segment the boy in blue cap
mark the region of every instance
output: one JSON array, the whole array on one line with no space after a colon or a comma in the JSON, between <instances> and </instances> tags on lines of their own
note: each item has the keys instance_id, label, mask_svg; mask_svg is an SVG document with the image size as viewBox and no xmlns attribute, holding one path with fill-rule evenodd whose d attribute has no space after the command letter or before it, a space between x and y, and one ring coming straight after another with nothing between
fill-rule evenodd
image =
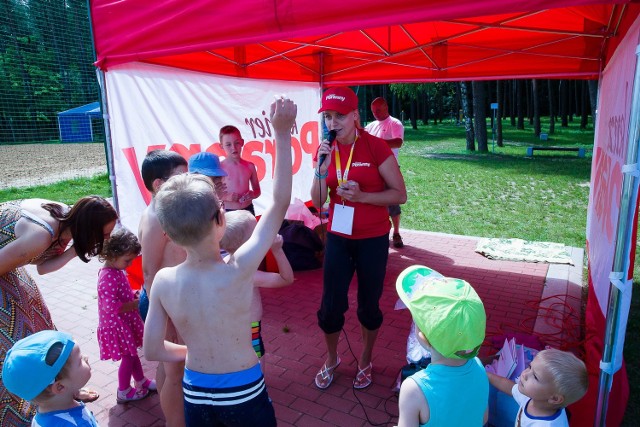
<instances>
[{"instance_id":1,"label":"boy in blue cap","mask_svg":"<svg viewBox=\"0 0 640 427\"><path fill-rule=\"evenodd\" d=\"M68 333L51 330L44 330L36 333L20 340L7 352L2 369L2 379L8 391L37 405L38 409L32 423L36 427L56 426L97 427L98 423L93 415L82 403L75 400L74 395L87 383L91 376L91 368L86 357L82 355L79 347Z\"/></svg>"},{"instance_id":2,"label":"boy in blue cap","mask_svg":"<svg viewBox=\"0 0 640 427\"><path fill-rule=\"evenodd\" d=\"M417 328L417 338L421 345L431 353L431 362L425 369L414 374L402 383L399 398L399 427L422 425L437 426L483 426L487 420L489 382L483 365L476 356L485 336L486 316L483 304L474 289L464 280L442 277L433 277L432 270L422 266L413 266L404 270L397 279L396 288L401 299L410 311Z\"/></svg>"},{"instance_id":3,"label":"boy in blue cap","mask_svg":"<svg viewBox=\"0 0 640 427\"><path fill-rule=\"evenodd\" d=\"M188 167L188 171L191 173L198 173L206 176L210 178L214 185L217 196L224 201L227 191L227 187L224 181L224 177L226 177L228 173L223 170L218 156L209 152L201 152L193 155L189 158Z\"/></svg>"}]
</instances>

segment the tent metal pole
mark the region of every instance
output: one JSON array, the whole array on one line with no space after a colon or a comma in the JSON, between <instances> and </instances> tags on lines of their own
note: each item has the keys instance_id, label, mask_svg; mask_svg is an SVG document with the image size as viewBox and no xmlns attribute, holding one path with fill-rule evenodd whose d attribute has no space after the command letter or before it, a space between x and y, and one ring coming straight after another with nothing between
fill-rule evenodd
<instances>
[{"instance_id":1,"label":"tent metal pole","mask_svg":"<svg viewBox=\"0 0 640 427\"><path fill-rule=\"evenodd\" d=\"M103 70L97 68L97 77L99 82L101 98L101 106L105 130L105 149L107 157L107 161L109 177L113 198L113 205L117 213L120 213L118 199L116 183L116 179L113 156L113 147L110 129L110 119L106 86L105 75Z\"/></svg>"},{"instance_id":2,"label":"tent metal pole","mask_svg":"<svg viewBox=\"0 0 640 427\"><path fill-rule=\"evenodd\" d=\"M622 289L615 285L610 287L604 342L604 348L600 368L597 405L594 426L606 426L606 419L609 395L613 381L613 377L621 361L616 359L616 350L621 344L618 340L619 324L622 319L626 319L621 310L625 308L622 303L623 289L630 294L631 286L625 286L631 262L630 257L632 240L640 179L639 174L638 154L640 142L640 45L636 49L636 64L631 108L629 118L629 139L625 167L628 168L623 175L621 202L618 217L616 241L613 265L613 272L622 273L621 281Z\"/></svg>"},{"instance_id":3,"label":"tent metal pole","mask_svg":"<svg viewBox=\"0 0 640 427\"><path fill-rule=\"evenodd\" d=\"M113 146L110 131L109 111L108 106L106 91L104 71L97 67L96 74L100 90L100 101L101 109L105 131L105 151L109 177L113 198L112 203L116 212L120 213L118 203L115 172L113 158ZM86 0L88 18L92 44L93 58L95 62L97 58L91 11L91 5L90 0Z\"/></svg>"}]
</instances>

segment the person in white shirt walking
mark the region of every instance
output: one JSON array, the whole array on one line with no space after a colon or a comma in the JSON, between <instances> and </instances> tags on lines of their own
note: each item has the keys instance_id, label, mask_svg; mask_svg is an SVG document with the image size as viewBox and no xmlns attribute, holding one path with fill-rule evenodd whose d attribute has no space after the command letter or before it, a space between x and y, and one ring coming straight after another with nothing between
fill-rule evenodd
<instances>
[{"instance_id":1,"label":"person in white shirt walking","mask_svg":"<svg viewBox=\"0 0 640 427\"><path fill-rule=\"evenodd\" d=\"M378 97L373 100L371 104L371 111L376 120L370 123L365 127L365 131L374 136L384 139L392 150L397 160L399 149L402 146L404 137L404 128L402 122L390 115L388 109L388 104L384 98ZM394 248L401 248L404 246L402 238L399 232L401 210L400 205L389 205L388 209L393 225L393 234L392 239Z\"/></svg>"}]
</instances>

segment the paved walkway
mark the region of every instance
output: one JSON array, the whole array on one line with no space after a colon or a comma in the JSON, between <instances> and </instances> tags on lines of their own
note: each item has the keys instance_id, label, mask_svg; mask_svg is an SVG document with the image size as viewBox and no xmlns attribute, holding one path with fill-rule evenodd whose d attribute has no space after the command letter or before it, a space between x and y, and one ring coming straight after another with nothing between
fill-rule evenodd
<instances>
[{"instance_id":1,"label":"paved walkway","mask_svg":"<svg viewBox=\"0 0 640 427\"><path fill-rule=\"evenodd\" d=\"M484 302L488 317L485 355L495 353L492 342L499 346L503 335L513 333L535 334L549 344L566 347L577 341L582 292L583 249L572 248L575 266L490 260L474 252L477 238L424 232L402 231L405 247L399 250L391 249L386 282L381 304L385 318L374 353L374 385L363 391L354 391L351 386L357 367L353 354L359 355L361 348L359 325L355 313L355 283L349 295L350 308L339 346L342 362L329 389L320 392L313 384L313 378L324 361L323 339L315 320L322 289L322 270L296 273L296 280L291 287L263 292L264 313L263 326L267 354L263 359L266 380L280 426L344 426L393 425L397 420L397 397L394 387L401 367L405 364L406 342L411 320L408 310L393 310L397 299L394 279L408 265L423 264L447 276L463 278L473 285ZM73 334L92 364L93 374L89 384L101 393L100 399L88 405L102 426L159 426L164 424L157 394L136 403L116 404L117 373L118 363L100 360L95 332L97 325L96 279L100 264L96 259L87 264L76 259L57 272L40 277L29 267L40 286L58 328ZM147 374L153 376L157 363L142 361Z\"/></svg>"}]
</instances>

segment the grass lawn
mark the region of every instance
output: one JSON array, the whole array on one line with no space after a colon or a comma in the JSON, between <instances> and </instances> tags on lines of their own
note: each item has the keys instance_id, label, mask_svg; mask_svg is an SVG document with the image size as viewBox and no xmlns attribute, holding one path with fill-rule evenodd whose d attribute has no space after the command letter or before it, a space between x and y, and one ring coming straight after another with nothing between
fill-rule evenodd
<instances>
[{"instance_id":1,"label":"grass lawn","mask_svg":"<svg viewBox=\"0 0 640 427\"><path fill-rule=\"evenodd\" d=\"M573 146L593 148L593 128L578 130L579 120L572 121L569 128L556 127L556 132L545 141L534 138L531 125L524 131L514 130L506 119L503 123L505 147L492 146L489 130L489 153L468 152L465 148L464 127L451 124L421 126L417 131L406 127L405 142L400 151L400 162L407 186L408 200L403 210L401 227L405 228L472 236L518 238L537 241L549 241L584 248L591 165L590 149L586 158L578 158L575 152L536 152L532 158L526 157L526 147L532 145ZM107 175L103 175L92 179L78 179L57 184L26 189L0 191L0 201L19 198L40 197L71 203L87 193L111 196ZM640 351L640 340L636 334L640 325L640 294L633 296L625 349L631 394L624 425L640 425ZM640 268L636 256L634 286L640 281ZM542 131L547 132L548 123L543 122Z\"/></svg>"}]
</instances>

